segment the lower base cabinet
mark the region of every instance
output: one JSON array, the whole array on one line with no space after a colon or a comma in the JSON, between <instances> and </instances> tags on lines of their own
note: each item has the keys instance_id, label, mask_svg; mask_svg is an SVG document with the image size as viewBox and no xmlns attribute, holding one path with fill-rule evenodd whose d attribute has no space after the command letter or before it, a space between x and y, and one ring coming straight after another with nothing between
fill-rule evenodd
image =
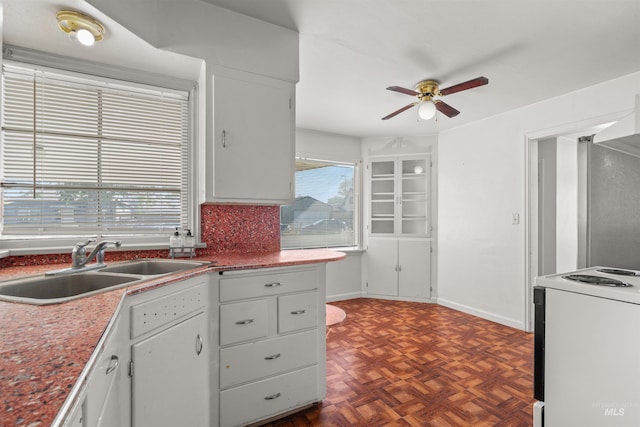
<instances>
[{"instance_id":1,"label":"lower base cabinet","mask_svg":"<svg viewBox=\"0 0 640 427\"><path fill-rule=\"evenodd\" d=\"M207 321L204 313L200 313L132 346L132 358L134 365L134 373L132 385L133 409L133 426L208 426L208 390L209 384L207 375L208 355L202 341Z\"/></svg>"},{"instance_id":2,"label":"lower base cabinet","mask_svg":"<svg viewBox=\"0 0 640 427\"><path fill-rule=\"evenodd\" d=\"M386 297L418 301L428 301L431 297L431 240L420 238L369 238L367 251L365 257L367 264L368 277L366 281L368 296L385 298Z\"/></svg>"},{"instance_id":3,"label":"lower base cabinet","mask_svg":"<svg viewBox=\"0 0 640 427\"><path fill-rule=\"evenodd\" d=\"M89 383L85 404L85 426L99 427L120 426L129 425L130 402L129 383L127 364L129 358L128 319L117 317L109 337L105 345L104 350L98 360L97 368Z\"/></svg>"},{"instance_id":4,"label":"lower base cabinet","mask_svg":"<svg viewBox=\"0 0 640 427\"><path fill-rule=\"evenodd\" d=\"M325 264L312 266L221 273L219 283L220 343L219 386L219 419L221 427L243 426L266 420L320 401L325 397L326 389Z\"/></svg>"},{"instance_id":5,"label":"lower base cabinet","mask_svg":"<svg viewBox=\"0 0 640 427\"><path fill-rule=\"evenodd\" d=\"M325 263L301 266L229 271L198 276L126 297L118 313L99 344L94 363L74 398L75 403L61 425L79 427L173 427L177 426L212 427L245 426L274 418L321 401L326 397Z\"/></svg>"},{"instance_id":6,"label":"lower base cabinet","mask_svg":"<svg viewBox=\"0 0 640 427\"><path fill-rule=\"evenodd\" d=\"M180 291L157 295L162 289L148 292L145 300L131 307L131 330L133 342L131 347L132 409L132 427L142 427L209 426L209 368L210 358L208 328L208 282L186 288L188 281L179 287ZM156 298L147 299L155 293Z\"/></svg>"},{"instance_id":7,"label":"lower base cabinet","mask_svg":"<svg viewBox=\"0 0 640 427\"><path fill-rule=\"evenodd\" d=\"M242 425L297 408L317 401L317 391L316 387L318 374L318 365L309 367L241 386L221 391L220 396L220 403L221 411L220 420L221 426L235 426Z\"/></svg>"}]
</instances>

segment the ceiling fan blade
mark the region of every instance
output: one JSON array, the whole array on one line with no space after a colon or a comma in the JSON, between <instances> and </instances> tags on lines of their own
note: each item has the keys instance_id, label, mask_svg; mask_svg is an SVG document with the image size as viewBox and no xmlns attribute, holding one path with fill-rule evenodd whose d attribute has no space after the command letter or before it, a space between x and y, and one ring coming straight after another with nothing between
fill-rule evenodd
<instances>
[{"instance_id":1,"label":"ceiling fan blade","mask_svg":"<svg viewBox=\"0 0 640 427\"><path fill-rule=\"evenodd\" d=\"M458 92L466 90L480 86L488 84L488 79L485 77L479 77L441 90L440 91L440 95L447 95Z\"/></svg>"},{"instance_id":2,"label":"ceiling fan blade","mask_svg":"<svg viewBox=\"0 0 640 427\"><path fill-rule=\"evenodd\" d=\"M387 120L394 117L399 114L411 108L417 104L417 102L415 102L410 104L409 104L394 112L382 118L382 120Z\"/></svg>"},{"instance_id":3,"label":"ceiling fan blade","mask_svg":"<svg viewBox=\"0 0 640 427\"><path fill-rule=\"evenodd\" d=\"M394 91L402 93L409 95L416 96L420 95L420 93L413 90L397 86L393 86L385 88L388 90Z\"/></svg>"},{"instance_id":4,"label":"ceiling fan blade","mask_svg":"<svg viewBox=\"0 0 640 427\"><path fill-rule=\"evenodd\" d=\"M437 101L434 101L436 108L436 109L445 115L450 118L453 117L457 116L460 112L446 103L440 100L435 100Z\"/></svg>"}]
</instances>

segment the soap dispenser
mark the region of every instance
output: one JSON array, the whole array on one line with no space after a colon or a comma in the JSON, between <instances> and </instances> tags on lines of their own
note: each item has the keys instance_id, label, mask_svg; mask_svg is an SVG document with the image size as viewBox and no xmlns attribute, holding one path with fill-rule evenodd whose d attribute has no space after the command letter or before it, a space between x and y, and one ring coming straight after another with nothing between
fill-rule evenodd
<instances>
[{"instance_id":1,"label":"soap dispenser","mask_svg":"<svg viewBox=\"0 0 640 427\"><path fill-rule=\"evenodd\" d=\"M170 238L170 247L171 249L175 248L179 248L183 246L183 239L180 235L178 228L179 227L176 227L176 231L174 233Z\"/></svg>"},{"instance_id":2,"label":"soap dispenser","mask_svg":"<svg viewBox=\"0 0 640 427\"><path fill-rule=\"evenodd\" d=\"M185 236L184 239L184 247L187 248L194 248L195 246L195 238L192 234L190 230L188 228Z\"/></svg>"}]
</instances>

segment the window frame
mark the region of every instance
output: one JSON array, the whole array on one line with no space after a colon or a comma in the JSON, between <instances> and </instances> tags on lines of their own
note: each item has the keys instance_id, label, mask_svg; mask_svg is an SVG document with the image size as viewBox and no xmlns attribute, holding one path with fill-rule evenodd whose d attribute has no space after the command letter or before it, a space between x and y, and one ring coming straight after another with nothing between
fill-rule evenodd
<instances>
[{"instance_id":1,"label":"window frame","mask_svg":"<svg viewBox=\"0 0 640 427\"><path fill-rule=\"evenodd\" d=\"M129 86L144 89L150 87L172 91L181 91L189 94L188 106L189 110L186 166L187 170L186 218L187 223L182 226L191 230L198 243L200 234L200 209L196 209L198 193L198 163L196 159L198 132L197 122L198 114L198 86L197 82L145 73L140 71L80 61L63 61L59 56L22 50L12 47L9 51L13 53L18 52L19 60L3 58L0 65L5 63L35 68L39 70L57 73L74 77L96 79L102 82ZM117 239L122 241L122 251L164 249L168 247L170 235L118 232L105 234L27 235L12 235L0 236L0 258L15 255L33 255L69 252L76 243L88 238L100 238ZM72 62L74 66L72 70L67 66L61 68L60 63L70 64Z\"/></svg>"},{"instance_id":2,"label":"window frame","mask_svg":"<svg viewBox=\"0 0 640 427\"><path fill-rule=\"evenodd\" d=\"M360 250L362 242L362 211L361 207L362 201L362 179L361 175L362 161L346 161L330 160L304 157L300 156L295 156L294 163L299 161L306 162L314 162L340 166L349 166L353 167L353 224L354 240L353 245L345 246L302 246L286 248L282 247L282 250L320 249L342 250L351 251ZM297 196L294 195L294 204ZM294 184L295 182L295 171L294 173ZM282 229L280 235L282 237Z\"/></svg>"}]
</instances>

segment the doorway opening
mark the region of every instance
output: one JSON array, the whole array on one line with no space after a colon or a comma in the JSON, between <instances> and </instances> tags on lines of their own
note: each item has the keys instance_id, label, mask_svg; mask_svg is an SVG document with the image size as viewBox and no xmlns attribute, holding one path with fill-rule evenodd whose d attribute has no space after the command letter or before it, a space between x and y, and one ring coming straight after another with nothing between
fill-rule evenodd
<instances>
[{"instance_id":1,"label":"doorway opening","mask_svg":"<svg viewBox=\"0 0 640 427\"><path fill-rule=\"evenodd\" d=\"M606 116L583 122L532 133L526 136L526 208L525 225L526 229L525 298L525 330L533 331L533 287L535 277L558 272L580 269L588 265L588 190L587 185L589 177L588 158L593 136L603 129L615 123L620 117Z\"/></svg>"}]
</instances>

